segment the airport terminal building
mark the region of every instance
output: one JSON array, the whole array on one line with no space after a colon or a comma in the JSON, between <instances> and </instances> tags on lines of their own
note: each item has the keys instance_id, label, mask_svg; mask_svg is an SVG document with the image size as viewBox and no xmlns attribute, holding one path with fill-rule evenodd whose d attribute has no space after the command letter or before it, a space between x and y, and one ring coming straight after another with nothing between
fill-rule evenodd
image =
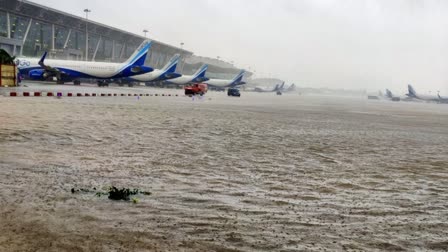
<instances>
[{"instance_id":1,"label":"airport terminal building","mask_svg":"<svg viewBox=\"0 0 448 252\"><path fill-rule=\"evenodd\" d=\"M47 50L49 57L59 59L82 60L112 62L123 62L130 56L143 41L145 37L99 23L26 0L0 0L0 48L5 50L12 55L19 55L27 57L39 57ZM154 40L145 63L155 68L160 68L175 54L181 54L181 60L176 71L186 74L191 74L203 63L210 63L194 60L188 64L194 56L192 52ZM232 66L228 67L209 65L209 71L207 76L214 78L226 78L235 74L240 70Z\"/></svg>"}]
</instances>

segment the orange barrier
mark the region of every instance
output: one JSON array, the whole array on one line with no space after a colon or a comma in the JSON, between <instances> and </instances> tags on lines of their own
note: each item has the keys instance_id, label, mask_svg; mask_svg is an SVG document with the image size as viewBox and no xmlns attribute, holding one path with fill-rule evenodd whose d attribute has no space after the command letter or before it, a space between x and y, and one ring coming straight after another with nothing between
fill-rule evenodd
<instances>
[{"instance_id":1,"label":"orange barrier","mask_svg":"<svg viewBox=\"0 0 448 252\"><path fill-rule=\"evenodd\" d=\"M180 95L176 94L152 94L148 93L144 94L129 93L127 94L123 93L119 94L115 93L103 93L99 94L95 93L76 93L77 98L78 97L82 97L84 96L88 97L93 96L93 97L100 96L104 97L107 96L123 96L121 97L128 96L140 97L147 96L156 96L156 97L160 96L164 97L167 96L169 97L174 96L178 97ZM50 97L55 96L55 95L59 97L63 96L62 92L47 92L46 91L46 96ZM45 93L39 92L35 91L33 96L38 97L43 96ZM32 96L30 92L24 92L22 93L24 97L28 97ZM10 92L10 96L15 97L15 96L19 96L19 92ZM71 97L75 96L74 93L68 92L66 96Z\"/></svg>"}]
</instances>

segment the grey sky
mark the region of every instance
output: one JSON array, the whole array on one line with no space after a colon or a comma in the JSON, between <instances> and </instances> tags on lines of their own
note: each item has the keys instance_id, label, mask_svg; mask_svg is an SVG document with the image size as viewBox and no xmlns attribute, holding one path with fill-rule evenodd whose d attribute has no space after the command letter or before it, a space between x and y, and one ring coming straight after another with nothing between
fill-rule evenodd
<instances>
[{"instance_id":1,"label":"grey sky","mask_svg":"<svg viewBox=\"0 0 448 252\"><path fill-rule=\"evenodd\" d=\"M84 16L83 9L87 8L92 9L89 19L140 34L144 28L149 30L149 37L177 46L181 42L185 42L185 48L200 56L221 57L226 60L235 62L238 67L255 70L258 77L271 76L295 83L299 86L362 89L375 90L389 88L398 93L406 93L406 84L412 83L417 90L423 93L440 91L448 96L448 1L442 0L228 0L166 0L152 1L138 0L128 1L106 0L83 0L71 1L49 0L32 0L35 2L77 15Z\"/></svg>"}]
</instances>

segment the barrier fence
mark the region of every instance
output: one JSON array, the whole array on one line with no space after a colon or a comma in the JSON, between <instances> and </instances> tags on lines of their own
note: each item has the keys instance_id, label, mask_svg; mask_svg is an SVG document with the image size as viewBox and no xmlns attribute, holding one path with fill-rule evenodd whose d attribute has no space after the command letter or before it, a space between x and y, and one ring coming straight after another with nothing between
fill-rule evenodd
<instances>
[{"instance_id":1,"label":"barrier fence","mask_svg":"<svg viewBox=\"0 0 448 252\"><path fill-rule=\"evenodd\" d=\"M122 93L81 93L65 92L67 93L59 92L17 92L13 91L15 92L9 92L9 96L12 97L20 97L18 96L27 97L45 97L43 96L50 97L94 97L98 96L103 97L116 97L121 96L121 97L125 96L142 97L154 96L173 97L177 97L180 95L176 94L156 94L158 93L152 94L147 94L126 93L128 94Z\"/></svg>"}]
</instances>

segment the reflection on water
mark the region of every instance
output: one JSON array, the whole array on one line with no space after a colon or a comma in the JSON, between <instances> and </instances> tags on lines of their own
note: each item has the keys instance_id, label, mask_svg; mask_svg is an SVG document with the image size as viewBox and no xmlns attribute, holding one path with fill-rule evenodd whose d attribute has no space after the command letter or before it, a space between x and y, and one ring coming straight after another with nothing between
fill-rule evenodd
<instances>
[{"instance_id":1,"label":"reflection on water","mask_svg":"<svg viewBox=\"0 0 448 252\"><path fill-rule=\"evenodd\" d=\"M0 98L0 250L5 251L41 248L46 251L74 250L79 251L151 250L194 251L285 251L328 249L333 250L443 250L448 248L448 205L446 201L448 194L448 106L432 104L395 103L349 98L341 98L243 93L241 98L230 98L222 93L210 93L205 99L193 101L185 97L146 97L138 100L134 97L86 98ZM139 204L115 202L89 194L70 194L71 187L100 188L109 185L144 189L154 194L140 198Z\"/></svg>"}]
</instances>

